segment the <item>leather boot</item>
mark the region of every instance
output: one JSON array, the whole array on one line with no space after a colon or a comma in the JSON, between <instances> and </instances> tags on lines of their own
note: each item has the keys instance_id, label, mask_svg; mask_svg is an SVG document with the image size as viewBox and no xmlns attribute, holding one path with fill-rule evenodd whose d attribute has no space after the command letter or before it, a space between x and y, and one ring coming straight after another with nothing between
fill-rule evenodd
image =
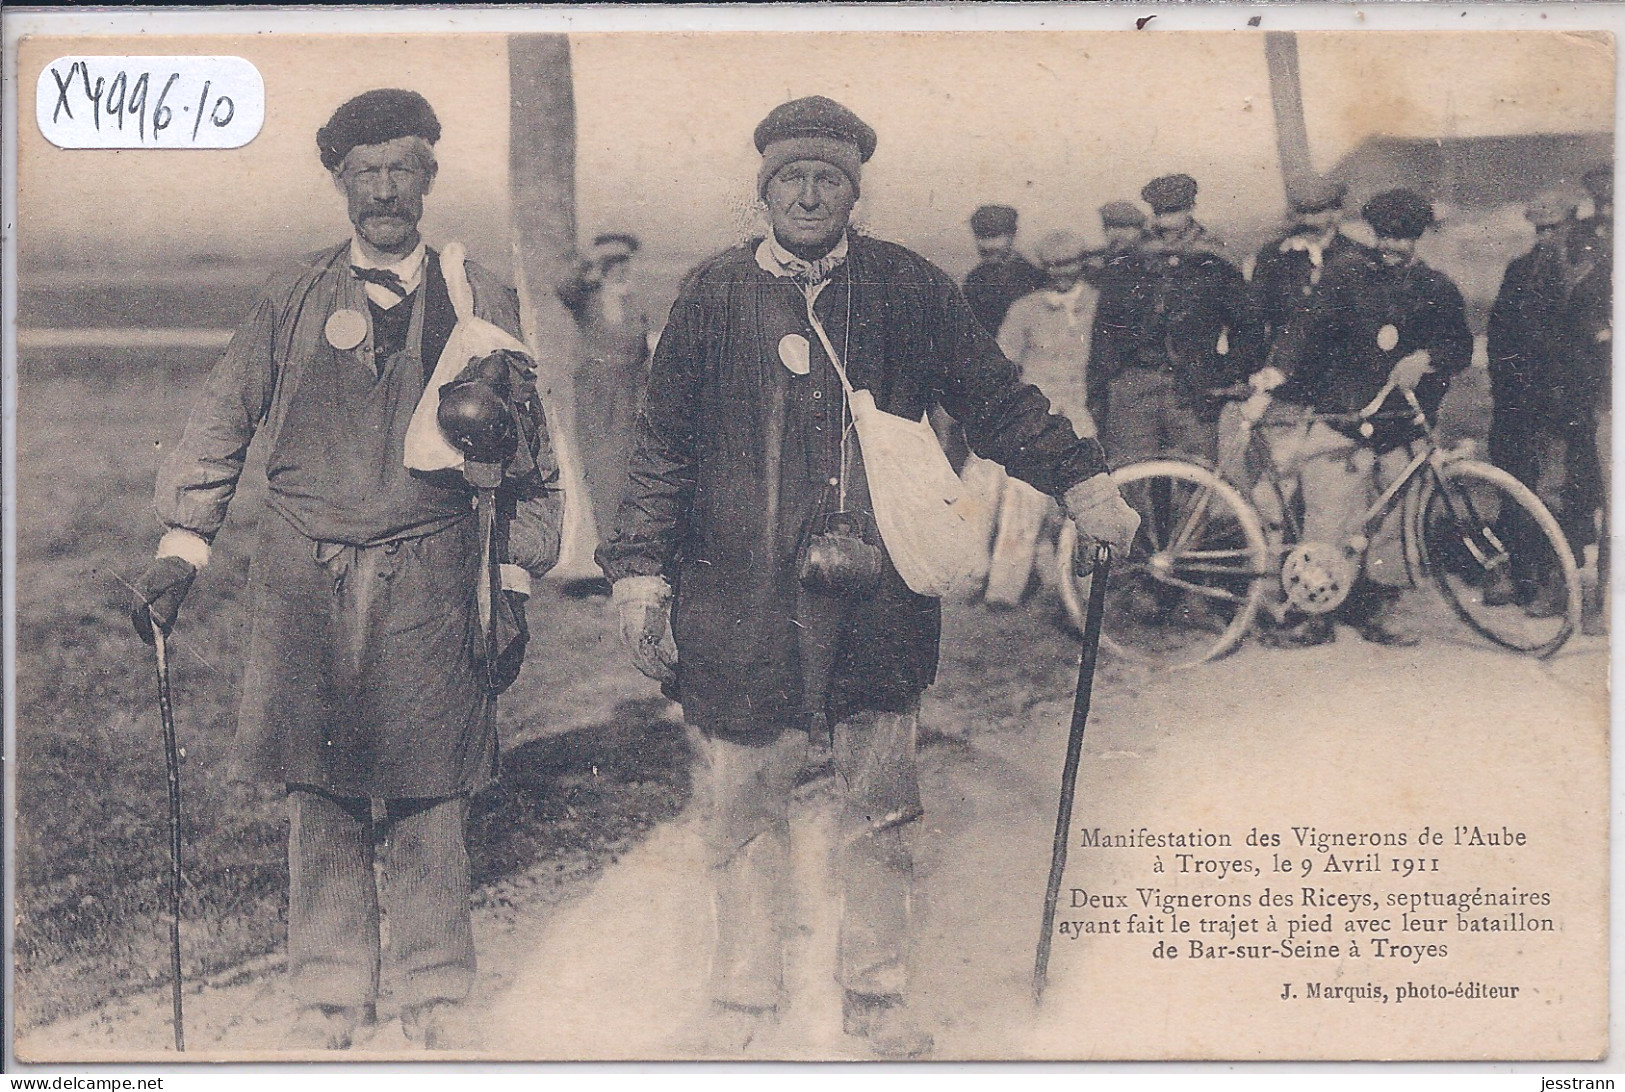
<instances>
[{"instance_id":1,"label":"leather boot","mask_svg":"<svg viewBox=\"0 0 1625 1092\"><path fill-rule=\"evenodd\" d=\"M1543 580L1532 599L1523 609L1529 617L1538 619L1558 617L1568 609L1567 587L1560 573Z\"/></svg>"},{"instance_id":2,"label":"leather boot","mask_svg":"<svg viewBox=\"0 0 1625 1092\"><path fill-rule=\"evenodd\" d=\"M279 1043L279 1049L288 1051L349 1050L356 1030L363 1025L374 1023L375 1018L372 1006L354 1006L308 1005L302 1007Z\"/></svg>"},{"instance_id":3,"label":"leather boot","mask_svg":"<svg viewBox=\"0 0 1625 1092\"><path fill-rule=\"evenodd\" d=\"M1267 647L1279 649L1306 648L1330 643L1336 639L1335 627L1325 615L1314 615L1285 623L1268 625L1260 629L1260 641Z\"/></svg>"},{"instance_id":4,"label":"leather boot","mask_svg":"<svg viewBox=\"0 0 1625 1092\"><path fill-rule=\"evenodd\" d=\"M1400 589L1365 582L1351 594L1345 608L1345 618L1365 641L1388 647L1412 647L1420 644L1420 637L1395 621L1401 593Z\"/></svg>"},{"instance_id":5,"label":"leather boot","mask_svg":"<svg viewBox=\"0 0 1625 1092\"><path fill-rule=\"evenodd\" d=\"M848 1035L864 1038L873 1052L879 1057L896 1060L916 1059L928 1056L934 1048L933 1036L912 1020L901 996L865 994L847 990L843 998L843 1031Z\"/></svg>"},{"instance_id":6,"label":"leather boot","mask_svg":"<svg viewBox=\"0 0 1625 1092\"><path fill-rule=\"evenodd\" d=\"M1493 607L1512 605L1525 601L1527 597L1521 594L1519 588L1506 567L1502 566L1497 568L1487 577L1481 593L1481 601L1484 606Z\"/></svg>"},{"instance_id":7,"label":"leather boot","mask_svg":"<svg viewBox=\"0 0 1625 1092\"><path fill-rule=\"evenodd\" d=\"M749 1046L767 1033L776 1021L778 1011L773 1008L759 1008L712 1001L702 1015L688 1023L678 1034L676 1049L680 1054L706 1060L738 1060Z\"/></svg>"},{"instance_id":8,"label":"leather boot","mask_svg":"<svg viewBox=\"0 0 1625 1092\"><path fill-rule=\"evenodd\" d=\"M460 1006L450 1000L433 1000L422 1004L403 1008L400 1015L403 1033L408 1040L425 1050L475 1050L480 1048L477 1032L467 1027L459 1020Z\"/></svg>"}]
</instances>

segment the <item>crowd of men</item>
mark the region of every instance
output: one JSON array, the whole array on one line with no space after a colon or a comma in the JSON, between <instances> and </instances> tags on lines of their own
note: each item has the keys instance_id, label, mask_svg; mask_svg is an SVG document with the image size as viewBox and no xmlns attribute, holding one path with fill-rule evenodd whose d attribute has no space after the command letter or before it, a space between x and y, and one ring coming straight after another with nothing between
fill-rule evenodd
<instances>
[{"instance_id":1,"label":"crowd of men","mask_svg":"<svg viewBox=\"0 0 1625 1092\"><path fill-rule=\"evenodd\" d=\"M1370 503L1408 461L1410 429L1387 427L1366 435L1332 416L1357 413L1389 384L1393 408L1410 389L1430 416L1435 416L1452 377L1469 365L1474 347L1462 295L1450 279L1417 256L1417 242L1436 224L1432 202L1409 188L1378 193L1359 210L1376 242L1364 245L1342 231L1348 187L1331 179L1304 175L1289 181L1286 229L1258 250L1249 279L1195 215L1198 184L1186 174L1154 178L1140 193L1146 207L1118 200L1099 209L1106 245L1092 250L1072 231L1051 232L1034 247L1036 266L1016 251L1017 209L984 205L970 219L981 261L965 280L966 300L1006 353L1084 435L1098 435L1113 466L1168 454L1215 465L1226 402L1250 391L1271 394L1262 429L1273 461L1303 498L1303 539L1334 544L1360 540L1360 524ZM1534 490L1558 517L1576 552L1597 541L1604 579L1608 552L1595 524L1603 506L1610 346L1612 170L1606 165L1584 175L1592 212L1581 220L1577 196L1552 190L1527 206L1537 243L1509 266L1490 321L1491 458ZM1264 613L1266 642L1295 647L1330 642L1338 616L1368 640L1393 646L1416 643L1395 611L1403 578L1386 547L1398 531L1390 518L1366 549L1363 578L1335 616L1295 614L1278 600ZM1048 499L971 459L966 479L999 497L983 599L994 607L1019 603L1028 583ZM1517 605L1537 618L1563 611L1562 582L1521 559L1539 555L1519 547L1534 530L1509 519L1502 528L1520 561L1483 591L1490 605ZM1586 625L1595 632L1603 626L1601 591L1587 598Z\"/></svg>"}]
</instances>

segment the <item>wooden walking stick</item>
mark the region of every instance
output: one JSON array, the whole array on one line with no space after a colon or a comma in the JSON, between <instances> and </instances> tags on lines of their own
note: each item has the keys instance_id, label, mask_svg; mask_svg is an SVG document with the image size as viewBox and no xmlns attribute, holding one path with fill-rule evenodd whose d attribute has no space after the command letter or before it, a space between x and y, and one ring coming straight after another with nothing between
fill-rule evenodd
<instances>
[{"instance_id":1,"label":"wooden walking stick","mask_svg":"<svg viewBox=\"0 0 1625 1092\"><path fill-rule=\"evenodd\" d=\"M180 756L171 699L166 637L155 616L151 622L155 653L159 706L163 731L168 783L170 869L169 888L172 1019L176 1052L184 1052L184 1038L180 936L181 890L181 838Z\"/></svg>"},{"instance_id":2,"label":"wooden walking stick","mask_svg":"<svg viewBox=\"0 0 1625 1092\"><path fill-rule=\"evenodd\" d=\"M1111 556L1110 546L1104 542L1096 544L1093 558L1091 583L1085 618L1080 662L1061 788L1051 861L1033 977L1034 1003L1040 1005L1047 980L1057 903L1066 863L1072 811L1085 729L1090 708L1093 682L1098 654Z\"/></svg>"}]
</instances>

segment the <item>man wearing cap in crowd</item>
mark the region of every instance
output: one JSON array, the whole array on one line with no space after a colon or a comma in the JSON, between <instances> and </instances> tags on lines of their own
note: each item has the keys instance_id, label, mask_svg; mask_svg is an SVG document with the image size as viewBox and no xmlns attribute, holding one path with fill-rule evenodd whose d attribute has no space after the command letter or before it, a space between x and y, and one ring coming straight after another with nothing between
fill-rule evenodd
<instances>
[{"instance_id":1,"label":"man wearing cap in crowd","mask_svg":"<svg viewBox=\"0 0 1625 1092\"><path fill-rule=\"evenodd\" d=\"M1088 409L1098 428L1102 426L1108 409L1110 377L1115 374L1128 354L1128 341L1125 336L1129 328L1126 307L1143 262L1141 247L1145 237L1146 213L1132 201L1116 200L1101 206L1099 212L1106 246L1088 253L1083 276L1097 291L1097 302L1090 338L1090 353L1086 379Z\"/></svg>"},{"instance_id":2,"label":"man wearing cap in crowd","mask_svg":"<svg viewBox=\"0 0 1625 1092\"><path fill-rule=\"evenodd\" d=\"M436 174L440 125L429 103L413 91L381 88L343 103L316 136L321 161L346 201L354 235L271 281L210 375L158 477L155 505L165 529L153 564L138 582L132 619L149 641L153 623L167 633L228 512L252 438L266 451L268 486L250 573L251 627L237 738L242 774L286 786L289 813L288 968L300 1012L282 1042L287 1049L343 1049L377 1015L381 908L387 912L402 1030L422 1047L468 1045L454 1013L476 974L464 827L470 797L494 778L498 748L476 588L484 561L469 487L460 471L410 471L412 422L438 364L460 372L467 360L439 361L448 343L519 349L517 295L452 245L439 252L426 246L417 227ZM546 483L555 471L531 377L500 357L513 385L511 405L528 420L529 476L502 487L508 555L501 582L516 597L556 561L562 505ZM375 846L384 866L381 891L374 881Z\"/></svg>"},{"instance_id":3,"label":"man wearing cap in crowd","mask_svg":"<svg viewBox=\"0 0 1625 1092\"><path fill-rule=\"evenodd\" d=\"M632 264L641 244L636 236L622 232L608 232L595 236L590 253L579 260L571 277L556 292L573 316L582 336L584 352L573 380L576 443L581 456L584 479L599 543L608 539L624 486L636 420L647 381L649 350L649 320L632 290ZM602 585L596 579L585 586Z\"/></svg>"},{"instance_id":4,"label":"man wearing cap in crowd","mask_svg":"<svg viewBox=\"0 0 1625 1092\"><path fill-rule=\"evenodd\" d=\"M1462 295L1450 279L1416 257L1416 243L1435 221L1431 202L1413 190L1399 189L1378 194L1365 204L1361 214L1376 235L1376 249L1352 248L1327 265L1309 310L1294 316L1275 342L1262 388L1275 390L1285 404L1304 407L1304 418L1293 434L1295 446L1278 440L1272 446L1277 464L1300 481L1304 507L1303 540L1352 548L1369 504L1408 465L1413 428L1403 417L1364 437L1356 425L1314 419L1309 413L1356 414L1389 383L1395 387L1383 409L1404 410L1403 390L1413 390L1429 416L1435 414L1452 377L1470 363L1473 346ZM1399 513L1396 507L1363 551L1363 576L1337 613L1368 641L1385 645L1413 645L1418 639L1395 622L1395 610L1406 576L1397 550ZM1336 635L1329 615L1315 615L1293 622L1283 633L1291 643L1309 645L1329 641Z\"/></svg>"},{"instance_id":5,"label":"man wearing cap in crowd","mask_svg":"<svg viewBox=\"0 0 1625 1092\"><path fill-rule=\"evenodd\" d=\"M1282 332L1295 314L1308 310L1328 263L1360 244L1340 232L1347 187L1343 182L1318 176L1305 176L1291 179L1286 186L1291 215L1285 234L1265 244L1257 253L1251 276L1249 296L1256 344L1267 355L1269 345Z\"/></svg>"},{"instance_id":6,"label":"man wearing cap in crowd","mask_svg":"<svg viewBox=\"0 0 1625 1092\"><path fill-rule=\"evenodd\" d=\"M1537 493L1557 519L1577 551L1592 535L1593 498L1570 471L1571 465L1585 462L1584 454L1569 452L1572 444L1589 451L1593 443L1591 415L1581 409L1580 379L1571 357L1565 311L1574 273L1568 266L1569 234L1574 231L1578 199L1563 190L1549 190L1537 196L1524 211L1536 234L1534 246L1508 264L1488 321L1488 362L1492 402L1489 457ZM1539 530L1504 518L1497 529L1513 551L1516 572L1498 571L1499 578L1483 590L1486 605L1518 603L1538 618L1566 610L1566 587L1560 575L1528 570L1530 551L1517 549Z\"/></svg>"},{"instance_id":7,"label":"man wearing cap in crowd","mask_svg":"<svg viewBox=\"0 0 1625 1092\"><path fill-rule=\"evenodd\" d=\"M1012 303L1044 285L1044 275L1015 248L1018 225L1018 210L1005 205L988 205L977 208L969 220L979 259L964 281L964 294L973 314L988 332L996 336ZM990 507L996 507L1002 480L969 454L962 427L939 408L931 411L931 422L952 464L963 473L968 488L989 500Z\"/></svg>"},{"instance_id":8,"label":"man wearing cap in crowd","mask_svg":"<svg viewBox=\"0 0 1625 1092\"><path fill-rule=\"evenodd\" d=\"M909 590L875 532L863 453L850 431L839 367L886 412L914 420L939 403L963 423L971 448L1062 502L1083 536L1125 545L1138 522L1110 479L1099 444L1079 437L1036 388L1024 384L946 273L907 249L849 229L876 133L847 107L817 95L773 108L753 134L762 162L757 181L771 227L765 236L731 247L689 272L655 353L648 397L615 536L599 552L635 663L682 703L696 757L694 771L715 895L716 931L709 980L710 1009L693 1050L730 1057L769 1030L784 1001L782 919L789 872L789 797L807 757L809 728L830 725L840 803L838 873L842 893L836 976L843 989L843 1028L883 1057L923 1057L933 1040L907 1009L907 941L912 869L908 832L923 813L914 760L920 696L936 675L940 602Z\"/></svg>"},{"instance_id":9,"label":"man wearing cap in crowd","mask_svg":"<svg viewBox=\"0 0 1625 1092\"><path fill-rule=\"evenodd\" d=\"M1079 436L1094 437L1097 430L1087 407L1087 368L1097 292L1083 277L1088 256L1084 240L1070 231L1056 231L1044 237L1034 251L1046 278L1046 286L1017 300L1010 308L997 337L1001 350L1020 369L1022 381L1038 386L1050 399L1054 410L1067 416ZM984 601L994 607L1018 606L1029 586L1040 531L1055 501L1021 480L1004 477Z\"/></svg>"},{"instance_id":10,"label":"man wearing cap in crowd","mask_svg":"<svg viewBox=\"0 0 1625 1092\"><path fill-rule=\"evenodd\" d=\"M969 221L980 261L965 278L964 295L974 315L989 332L996 335L1011 305L1018 299L1042 287L1046 281L1043 273L1016 250L1015 244L1018 228L1018 210L1002 205L987 205L977 208Z\"/></svg>"},{"instance_id":11,"label":"man wearing cap in crowd","mask_svg":"<svg viewBox=\"0 0 1625 1092\"><path fill-rule=\"evenodd\" d=\"M1249 287L1250 342L1257 347L1258 361L1266 366L1254 373L1253 387L1275 389L1284 377L1268 365L1270 348L1294 318L1310 311L1328 267L1362 246L1340 231L1347 189L1344 182L1306 174L1286 181L1289 215L1286 231L1260 248L1253 265ZM1304 420L1307 412L1299 391L1289 387L1276 390L1260 424L1260 433L1270 445L1286 445L1276 462L1279 467L1291 464L1299 431L1291 426ZM1262 617L1261 638L1276 646L1296 644L1306 636L1318 639L1320 633L1298 625L1276 626L1269 623L1283 619L1285 608L1279 585L1272 585L1273 598ZM1280 511L1280 496L1268 482L1258 482L1253 495L1265 523L1266 534L1278 545L1285 514ZM1243 404L1231 401L1220 415L1221 448L1224 453L1242 455L1229 442L1240 426ZM1222 470L1235 481L1248 481L1252 471L1239 460L1237 465L1226 464Z\"/></svg>"},{"instance_id":12,"label":"man wearing cap in crowd","mask_svg":"<svg viewBox=\"0 0 1625 1092\"><path fill-rule=\"evenodd\" d=\"M1575 414L1580 420L1594 423L1594 442L1588 453L1576 443L1570 453L1591 461L1571 466L1570 477L1580 485L1590 471L1591 496L1584 510L1600 509L1602 522L1598 534L1597 584L1585 600L1585 631L1596 635L1607 631L1608 593L1611 547L1608 533L1611 469L1613 198L1613 164L1604 162L1588 171L1581 179L1593 206L1592 214L1581 221L1569 235L1568 262L1572 284L1565 309L1565 326L1578 378Z\"/></svg>"},{"instance_id":13,"label":"man wearing cap in crowd","mask_svg":"<svg viewBox=\"0 0 1625 1092\"><path fill-rule=\"evenodd\" d=\"M1177 174L1156 178L1141 190L1152 211L1150 231L1142 247L1142 259L1122 310L1124 331L1104 381L1109 384L1103 432L1105 447L1116 465L1174 452L1211 463L1215 455L1219 402L1209 393L1243 378L1249 371L1246 284L1240 272L1224 257L1222 245L1193 217L1198 184L1189 175Z\"/></svg>"}]
</instances>

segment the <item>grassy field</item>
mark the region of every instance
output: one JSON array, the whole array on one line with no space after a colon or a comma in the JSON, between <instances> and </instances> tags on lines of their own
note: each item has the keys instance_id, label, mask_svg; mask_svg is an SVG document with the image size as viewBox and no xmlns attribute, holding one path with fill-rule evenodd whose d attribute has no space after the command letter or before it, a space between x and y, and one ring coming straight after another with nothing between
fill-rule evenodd
<instances>
[{"instance_id":1,"label":"grassy field","mask_svg":"<svg viewBox=\"0 0 1625 1092\"><path fill-rule=\"evenodd\" d=\"M198 353L119 353L96 358L23 360L20 382L18 439L16 1013L22 1027L84 1009L111 996L147 988L167 974L165 777L151 653L129 630L129 585L149 560L159 532L149 502L159 449L180 429L193 388L210 361ZM481 899L501 901L504 883L542 861L585 856L591 866L679 807L687 794L686 759L679 734L644 700L653 690L618 656L604 600L574 601L544 589L530 607L535 635L524 676L502 703L505 791L480 802L473 843ZM183 610L172 661L187 817L183 944L187 977L194 980L282 947L285 911L284 814L279 788L235 783L228 777L244 635L244 583L260 498L252 463L208 571L199 579Z\"/></svg>"}]
</instances>

